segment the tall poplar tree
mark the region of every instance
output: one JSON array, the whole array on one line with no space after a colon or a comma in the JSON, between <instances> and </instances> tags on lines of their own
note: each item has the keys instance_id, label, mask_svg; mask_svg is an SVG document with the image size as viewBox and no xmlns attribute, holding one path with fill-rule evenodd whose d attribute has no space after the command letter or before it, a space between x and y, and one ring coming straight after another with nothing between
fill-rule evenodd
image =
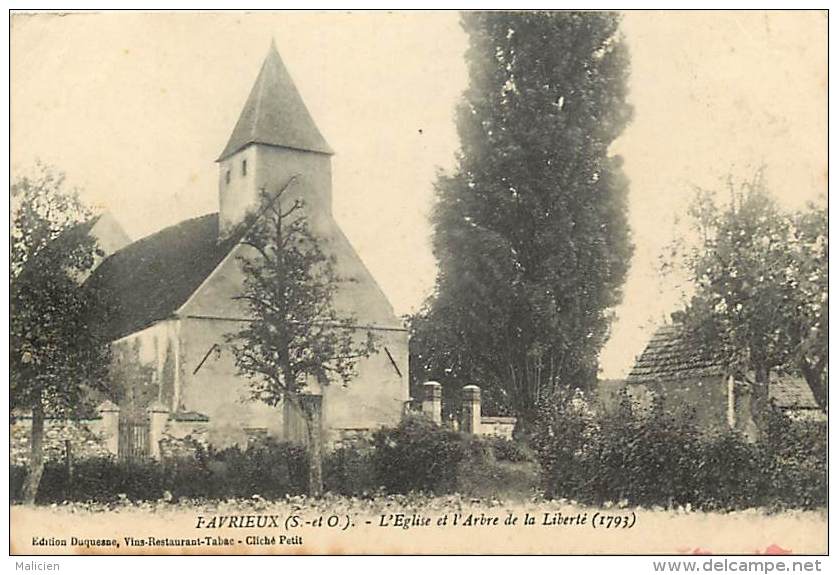
<instances>
[{"instance_id":1,"label":"tall poplar tree","mask_svg":"<svg viewBox=\"0 0 838 575\"><path fill-rule=\"evenodd\" d=\"M467 58L470 83L456 114L461 147L455 172L438 177L433 215L433 250L440 266L434 293L412 321L412 371L418 379L438 379L451 390L470 382L481 386L489 409L529 418L537 401L559 386L582 386L596 379L599 351L607 338L612 308L618 303L632 250L626 218L627 183L619 157L609 154L609 147L630 119L631 107L626 103L628 55L619 31L619 15L610 13L537 12L463 13L461 22L470 39Z\"/></svg>"}]
</instances>

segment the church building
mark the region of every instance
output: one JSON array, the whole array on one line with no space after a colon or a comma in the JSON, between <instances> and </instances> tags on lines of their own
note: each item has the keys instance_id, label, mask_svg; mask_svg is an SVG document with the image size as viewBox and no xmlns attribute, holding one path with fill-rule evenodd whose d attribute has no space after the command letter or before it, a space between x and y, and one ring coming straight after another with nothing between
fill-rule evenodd
<instances>
[{"instance_id":1,"label":"church building","mask_svg":"<svg viewBox=\"0 0 838 575\"><path fill-rule=\"evenodd\" d=\"M408 396L408 334L405 326L333 217L331 160L333 152L315 124L273 43L231 135L217 160L219 211L184 221L109 253L85 283L99 292L109 310L107 327L125 388L113 409L119 412L121 451L146 445L154 456L160 437L201 437L214 446L243 445L254 437L300 438L299 422L291 422L288 408L270 406L249 397L250 380L238 374L227 338L249 320L247 307L235 297L241 294L244 278L239 259L253 249L241 243L246 216L258 212L261 190L277 193L287 185L291 196L303 198L310 230L316 235L324 252L334 257L335 270L342 281L333 302L339 315L355 318L358 334L374 333L378 351L356 365L356 378L347 385L322 385L322 424L326 442L399 422ZM151 420L150 438L131 433L132 428L146 434Z\"/></svg>"}]
</instances>

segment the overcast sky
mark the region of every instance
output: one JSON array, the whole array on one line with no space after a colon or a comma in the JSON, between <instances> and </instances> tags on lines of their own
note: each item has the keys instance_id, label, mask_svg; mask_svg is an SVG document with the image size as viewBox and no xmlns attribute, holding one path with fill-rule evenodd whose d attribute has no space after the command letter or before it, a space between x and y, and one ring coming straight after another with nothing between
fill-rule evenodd
<instances>
[{"instance_id":1,"label":"overcast sky","mask_svg":"<svg viewBox=\"0 0 838 575\"><path fill-rule=\"evenodd\" d=\"M117 14L15 17L12 30L12 170L25 169L37 158L64 169L88 202L111 211L134 240L187 218L217 210L217 166L213 163L225 144L252 85L272 37L322 133L337 153L333 161L334 213L345 231L399 313L415 311L433 286L435 274L428 219L436 170L451 168L458 143L452 113L467 80L463 54L467 43L454 12L402 13L293 13L264 14ZM744 177L765 162L769 184L784 205L792 209L826 196L827 80L826 13L782 12L631 12L622 25L632 56L631 101L635 108L635 119L612 149L623 156L631 183L629 215L636 251L611 339L601 357L603 377L623 377L653 329L678 307L678 290L657 275L657 258L679 229L674 223L689 201L692 185L715 186L729 173Z\"/></svg>"}]
</instances>

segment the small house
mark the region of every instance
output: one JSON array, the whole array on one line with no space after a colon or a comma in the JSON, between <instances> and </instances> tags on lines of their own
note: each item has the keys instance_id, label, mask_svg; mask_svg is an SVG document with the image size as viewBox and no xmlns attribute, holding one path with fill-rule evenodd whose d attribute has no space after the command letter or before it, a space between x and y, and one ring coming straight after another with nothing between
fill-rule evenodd
<instances>
[{"instance_id":1,"label":"small house","mask_svg":"<svg viewBox=\"0 0 838 575\"><path fill-rule=\"evenodd\" d=\"M662 401L665 409L677 410L683 408L692 408L699 424L708 429L737 429L752 439L759 435L751 408L751 384L744 378L732 372L718 354L695 341L679 326L667 325L659 328L635 363L625 382L628 393L639 405L649 405L656 396ZM820 419L824 417L805 381L798 377L772 376L768 388L768 400L793 418L804 419Z\"/></svg>"}]
</instances>

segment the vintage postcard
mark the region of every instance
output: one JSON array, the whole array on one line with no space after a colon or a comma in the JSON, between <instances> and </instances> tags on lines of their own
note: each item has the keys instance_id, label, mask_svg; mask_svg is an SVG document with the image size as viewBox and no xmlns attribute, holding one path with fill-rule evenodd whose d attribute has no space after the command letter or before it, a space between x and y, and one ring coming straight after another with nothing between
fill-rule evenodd
<instances>
[{"instance_id":1,"label":"vintage postcard","mask_svg":"<svg viewBox=\"0 0 838 575\"><path fill-rule=\"evenodd\" d=\"M10 551L12 555L150 555L517 554L550 555L817 555L827 553L828 276L826 11L396 11L118 12L11 13L10 350Z\"/></svg>"}]
</instances>

